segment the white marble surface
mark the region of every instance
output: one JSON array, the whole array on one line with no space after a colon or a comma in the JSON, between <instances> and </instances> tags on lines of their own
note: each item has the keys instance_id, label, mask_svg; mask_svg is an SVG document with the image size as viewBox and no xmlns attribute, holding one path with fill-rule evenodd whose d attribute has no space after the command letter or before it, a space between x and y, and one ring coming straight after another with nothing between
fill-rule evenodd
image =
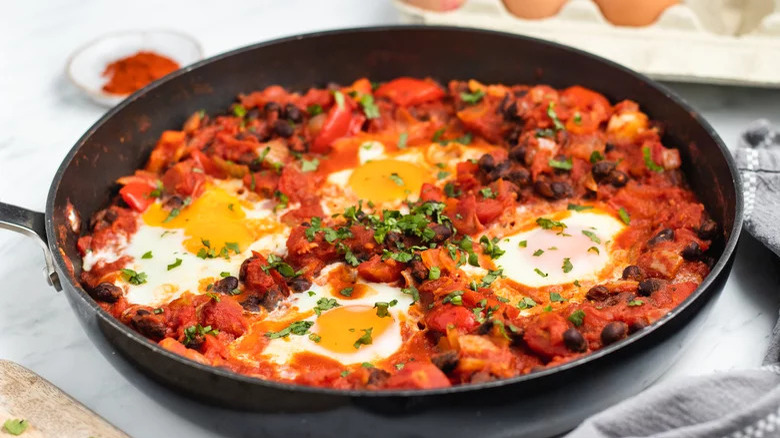
<instances>
[{"instance_id":1,"label":"white marble surface","mask_svg":"<svg viewBox=\"0 0 780 438\"><path fill-rule=\"evenodd\" d=\"M0 200L41 211L52 176L65 153L103 112L67 83L62 74L67 57L78 46L103 33L122 29L170 28L197 35L209 55L260 40L314 30L396 22L398 18L388 1L340 0L224 2L172 1L105 2L94 0L59 0L42 2L5 2L0 20ZM115 370L87 338L63 296L47 287L41 274L42 260L39 247L33 242L7 232L0 232L0 358L14 360L38 373L135 437L159 437L253 436L262 433L262 416L221 411L215 416L206 415L211 409L180 397L144 380L138 387L129 382L138 376ZM691 348L665 378L759 365L780 305L777 259L748 235L742 242L735 266L724 292ZM762 116L780 124L780 91L693 85L669 84L701 111L730 146L745 123ZM299 424L312 419L290 418Z\"/></svg>"}]
</instances>

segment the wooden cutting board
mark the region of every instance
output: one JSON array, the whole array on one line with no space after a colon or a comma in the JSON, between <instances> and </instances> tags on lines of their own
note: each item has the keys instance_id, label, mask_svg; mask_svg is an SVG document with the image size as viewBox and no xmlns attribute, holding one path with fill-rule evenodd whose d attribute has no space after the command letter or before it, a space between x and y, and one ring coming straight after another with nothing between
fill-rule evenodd
<instances>
[{"instance_id":1,"label":"wooden cutting board","mask_svg":"<svg viewBox=\"0 0 780 438\"><path fill-rule=\"evenodd\" d=\"M0 438L13 437L1 427L9 419L25 419L29 424L29 428L19 436L26 438L127 438L130 437L41 377L29 370L13 362L0 359Z\"/></svg>"}]
</instances>

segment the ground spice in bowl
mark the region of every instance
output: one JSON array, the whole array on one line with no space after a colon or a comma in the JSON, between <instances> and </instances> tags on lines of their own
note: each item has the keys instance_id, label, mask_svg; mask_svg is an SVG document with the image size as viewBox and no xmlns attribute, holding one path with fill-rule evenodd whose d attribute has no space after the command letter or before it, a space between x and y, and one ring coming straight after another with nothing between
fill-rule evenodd
<instances>
[{"instance_id":1,"label":"ground spice in bowl","mask_svg":"<svg viewBox=\"0 0 780 438\"><path fill-rule=\"evenodd\" d=\"M135 54L115 61L106 66L103 75L109 77L108 82L101 88L106 92L121 95L127 95L176 70L180 67L176 61L153 52L145 51L140 51Z\"/></svg>"}]
</instances>

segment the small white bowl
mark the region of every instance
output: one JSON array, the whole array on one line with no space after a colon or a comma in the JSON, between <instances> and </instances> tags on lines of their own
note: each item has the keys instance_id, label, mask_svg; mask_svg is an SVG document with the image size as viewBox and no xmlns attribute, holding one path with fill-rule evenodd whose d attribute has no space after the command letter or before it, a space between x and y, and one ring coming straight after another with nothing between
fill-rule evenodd
<instances>
[{"instance_id":1,"label":"small white bowl","mask_svg":"<svg viewBox=\"0 0 780 438\"><path fill-rule=\"evenodd\" d=\"M108 80L103 74L107 65L117 60L134 54L140 51L151 51L170 58L178 63L181 68L203 59L203 53L200 44L193 38L177 32L165 30L149 30L145 31L128 31L105 35L87 44L76 51L67 62L66 75L73 84L83 91L96 103L109 107L115 106L129 95L119 95L105 92L102 88Z\"/></svg>"}]
</instances>

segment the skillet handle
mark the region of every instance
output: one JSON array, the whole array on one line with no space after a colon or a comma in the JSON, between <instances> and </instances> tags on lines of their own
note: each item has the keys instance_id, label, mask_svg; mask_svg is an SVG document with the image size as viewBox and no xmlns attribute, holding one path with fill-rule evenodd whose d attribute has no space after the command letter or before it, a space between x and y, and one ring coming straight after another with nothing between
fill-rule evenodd
<instances>
[{"instance_id":1,"label":"skillet handle","mask_svg":"<svg viewBox=\"0 0 780 438\"><path fill-rule=\"evenodd\" d=\"M48 246L45 225L45 214L1 202L0 203L0 229L6 229L23 234L36 240L42 247L46 264L45 271L47 282L58 291L62 290L61 284L57 272L55 271L52 254Z\"/></svg>"}]
</instances>

